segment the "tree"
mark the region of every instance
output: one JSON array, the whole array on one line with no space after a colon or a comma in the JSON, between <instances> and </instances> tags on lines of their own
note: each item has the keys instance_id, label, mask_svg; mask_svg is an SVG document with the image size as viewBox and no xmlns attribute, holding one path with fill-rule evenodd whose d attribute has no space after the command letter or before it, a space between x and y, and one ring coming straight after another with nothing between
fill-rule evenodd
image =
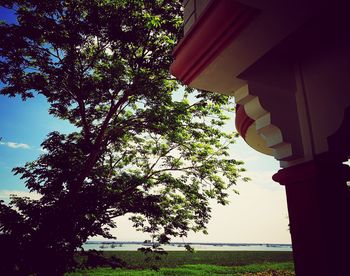
<instances>
[{"instance_id":1,"label":"tree","mask_svg":"<svg viewBox=\"0 0 350 276\"><path fill-rule=\"evenodd\" d=\"M241 162L228 157L228 146L233 143L235 134L227 134L221 130L232 108L228 97L185 88L185 92L178 92L179 84L167 73L171 60L171 51L181 32L181 3L171 0L142 1L136 0L53 0L49 1L29 0L2 0L1 5L14 10L17 17L17 23L0 22L0 67L1 95L20 96L25 100L38 94L44 95L50 104L50 113L76 126L76 132L66 135L56 132L50 133L42 144L45 151L38 159L14 170L15 174L19 174L29 189L42 195L40 199L13 197L10 204L0 203L0 239L13 249L8 255L8 271L21 274L58 275L74 265L73 254L88 238L97 235L112 238L108 229L116 227L114 218L130 213L135 227L149 234L159 244L169 243L171 237L186 236L189 231L205 231L210 215L209 201L213 199L222 204L227 204L227 189L234 185L243 170Z\"/></svg>"}]
</instances>

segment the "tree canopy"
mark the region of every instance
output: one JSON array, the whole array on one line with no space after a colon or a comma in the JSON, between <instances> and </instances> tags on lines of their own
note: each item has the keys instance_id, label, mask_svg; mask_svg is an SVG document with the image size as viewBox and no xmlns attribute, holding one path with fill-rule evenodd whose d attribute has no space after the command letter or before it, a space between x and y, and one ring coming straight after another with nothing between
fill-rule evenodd
<instances>
[{"instance_id":1,"label":"tree canopy","mask_svg":"<svg viewBox=\"0 0 350 276\"><path fill-rule=\"evenodd\" d=\"M22 178L29 189L40 194L40 199L13 197L9 205L0 201L0 239L13 250L6 255L11 273L36 273L41 276L59 274L73 265L73 253L90 237L98 235L112 239L108 229L116 227L114 218L131 213L135 228L150 234L153 240L161 244L169 242L172 237L184 237L190 231L205 231L211 212L209 202L212 198L221 204L227 204L227 190L235 184L240 176L242 162L231 158L228 153L229 146L234 142L235 133L225 133L222 128L233 109L229 97L181 87L170 75L168 69L172 61L171 52L182 33L182 13L180 1L166 0L64 0L23 0L19 1L1 0L1 6L12 9L17 19L16 23L0 22L0 93L11 97L20 96L24 100L39 94L44 95L50 105L49 113L76 126L76 131L69 134L50 132L42 145L45 151L38 159L14 170Z\"/></svg>"}]
</instances>

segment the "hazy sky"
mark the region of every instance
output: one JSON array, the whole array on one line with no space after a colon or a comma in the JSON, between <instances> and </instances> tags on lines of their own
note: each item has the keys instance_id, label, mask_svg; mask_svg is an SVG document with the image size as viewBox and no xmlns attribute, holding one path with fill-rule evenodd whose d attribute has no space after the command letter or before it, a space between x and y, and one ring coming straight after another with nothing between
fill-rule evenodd
<instances>
[{"instance_id":1,"label":"hazy sky","mask_svg":"<svg viewBox=\"0 0 350 276\"><path fill-rule=\"evenodd\" d=\"M288 214L286 204L284 188L271 180L271 176L278 170L278 162L271 157L262 155L252 149L240 138L232 148L231 153L234 158L245 161L246 173L253 180L247 183L238 183L237 188L241 195L231 193L230 200L231 204L227 206L218 206L213 202L212 219L208 227L209 235L198 234L190 234L186 241L228 242L290 243L290 237L288 229ZM71 132L73 128L68 123L52 117L47 113L48 105L43 97L39 97L23 102L19 99L0 96L0 135L1 139L0 144L0 199L8 200L9 194L27 195L27 191L22 182L18 177L12 175L11 169L16 166L22 166L27 162L33 160L41 153L40 144L48 133L55 130L65 133ZM119 240L125 241L138 240L143 240L149 237L133 230L127 218L120 218L118 230L113 231ZM228 127L234 129L233 119Z\"/></svg>"}]
</instances>

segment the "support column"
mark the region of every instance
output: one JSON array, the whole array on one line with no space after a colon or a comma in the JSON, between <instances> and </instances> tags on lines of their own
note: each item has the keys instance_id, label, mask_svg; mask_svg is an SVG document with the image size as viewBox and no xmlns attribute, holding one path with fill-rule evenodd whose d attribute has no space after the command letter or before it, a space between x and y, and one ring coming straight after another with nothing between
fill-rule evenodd
<instances>
[{"instance_id":1,"label":"support column","mask_svg":"<svg viewBox=\"0 0 350 276\"><path fill-rule=\"evenodd\" d=\"M309 276L313 275L324 276L339 276L350 275L350 268L349 264L350 258L350 210L349 206L350 196L349 188L346 183L350 178L350 170L349 166L342 164L342 160L337 160L328 156L324 155L312 161L283 169L273 176L273 179L286 187L287 199L296 275L301 276Z\"/></svg>"}]
</instances>

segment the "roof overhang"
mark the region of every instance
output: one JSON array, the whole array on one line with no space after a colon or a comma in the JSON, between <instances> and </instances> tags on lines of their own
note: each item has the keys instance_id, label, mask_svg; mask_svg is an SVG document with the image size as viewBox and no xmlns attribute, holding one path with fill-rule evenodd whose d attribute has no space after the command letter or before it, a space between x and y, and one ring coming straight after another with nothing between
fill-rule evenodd
<instances>
[{"instance_id":1,"label":"roof overhang","mask_svg":"<svg viewBox=\"0 0 350 276\"><path fill-rule=\"evenodd\" d=\"M174 76L185 84L195 88L226 94L230 94L246 83L239 77L242 73L269 51L304 23L322 6L320 1L287 0L283 1L277 0L263 1L243 0L239 1L231 0L212 0L207 6L197 21L175 48L173 54L175 60L171 66L170 71Z\"/></svg>"}]
</instances>

